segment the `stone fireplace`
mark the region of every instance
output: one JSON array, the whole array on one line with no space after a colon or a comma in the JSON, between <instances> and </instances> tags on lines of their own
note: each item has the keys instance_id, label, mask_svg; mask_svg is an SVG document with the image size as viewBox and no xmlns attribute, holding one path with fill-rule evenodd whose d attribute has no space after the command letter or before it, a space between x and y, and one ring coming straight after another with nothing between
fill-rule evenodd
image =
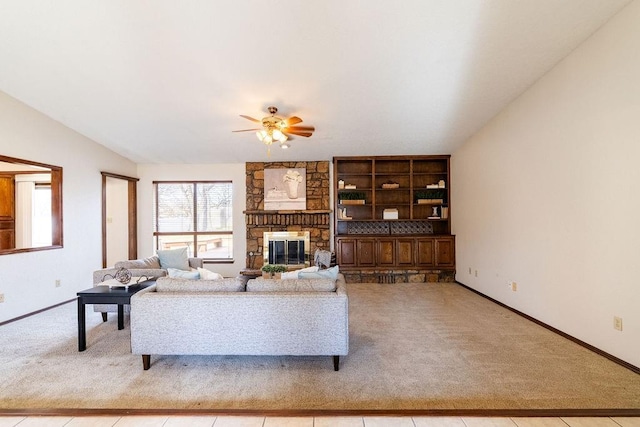
<instances>
[{"instance_id":1,"label":"stone fireplace","mask_svg":"<svg viewBox=\"0 0 640 427\"><path fill-rule=\"evenodd\" d=\"M312 162L256 162L246 163L246 206L245 215L247 248L246 261L246 268L250 270L260 269L265 263L270 263L267 253L269 246L265 246L265 233L278 233L282 232L299 233L308 233L308 238L305 249L306 256L305 263L311 261L316 249L330 250L330 195L329 161ZM264 172L265 168L306 168L306 210L264 210ZM301 264L293 264L293 258L290 269L298 268ZM277 243L276 247L282 247L283 243ZM276 262L281 265L285 262Z\"/></svg>"},{"instance_id":2,"label":"stone fireplace","mask_svg":"<svg viewBox=\"0 0 640 427\"><path fill-rule=\"evenodd\" d=\"M282 231L278 232L265 232L263 235L263 264L281 264L293 269L297 269L310 266L309 237L309 231Z\"/></svg>"}]
</instances>

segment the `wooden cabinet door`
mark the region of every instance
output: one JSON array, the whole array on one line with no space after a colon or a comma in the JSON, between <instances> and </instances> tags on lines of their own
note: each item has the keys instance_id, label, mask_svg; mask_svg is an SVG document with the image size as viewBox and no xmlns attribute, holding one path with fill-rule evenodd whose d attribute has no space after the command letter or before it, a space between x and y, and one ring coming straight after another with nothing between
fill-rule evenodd
<instances>
[{"instance_id":1,"label":"wooden cabinet door","mask_svg":"<svg viewBox=\"0 0 640 427\"><path fill-rule=\"evenodd\" d=\"M9 176L2 176L0 179L0 249L15 249L15 186L13 177Z\"/></svg>"},{"instance_id":2,"label":"wooden cabinet door","mask_svg":"<svg viewBox=\"0 0 640 427\"><path fill-rule=\"evenodd\" d=\"M357 265L361 267L365 266L369 267L373 267L376 265L375 260L375 241L372 239L357 239Z\"/></svg>"},{"instance_id":3,"label":"wooden cabinet door","mask_svg":"<svg viewBox=\"0 0 640 427\"><path fill-rule=\"evenodd\" d=\"M377 265L383 267L391 267L395 266L395 239L380 239L377 243Z\"/></svg>"},{"instance_id":4,"label":"wooden cabinet door","mask_svg":"<svg viewBox=\"0 0 640 427\"><path fill-rule=\"evenodd\" d=\"M436 238L435 241L436 266L454 266L455 254L454 242L452 238Z\"/></svg>"},{"instance_id":5,"label":"wooden cabinet door","mask_svg":"<svg viewBox=\"0 0 640 427\"><path fill-rule=\"evenodd\" d=\"M343 267L350 267L357 266L356 249L356 239L337 239L337 264Z\"/></svg>"},{"instance_id":6,"label":"wooden cabinet door","mask_svg":"<svg viewBox=\"0 0 640 427\"><path fill-rule=\"evenodd\" d=\"M430 267L434 266L435 262L434 251L434 238L420 238L416 240L416 265L424 267Z\"/></svg>"},{"instance_id":7,"label":"wooden cabinet door","mask_svg":"<svg viewBox=\"0 0 640 427\"><path fill-rule=\"evenodd\" d=\"M396 244L396 265L409 267L414 265L414 239L397 239Z\"/></svg>"}]
</instances>

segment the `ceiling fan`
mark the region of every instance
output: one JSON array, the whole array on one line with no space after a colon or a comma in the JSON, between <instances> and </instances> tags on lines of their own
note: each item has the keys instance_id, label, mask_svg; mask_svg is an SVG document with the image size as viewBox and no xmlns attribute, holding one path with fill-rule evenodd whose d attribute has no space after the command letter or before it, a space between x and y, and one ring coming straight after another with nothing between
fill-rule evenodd
<instances>
[{"instance_id":1,"label":"ceiling fan","mask_svg":"<svg viewBox=\"0 0 640 427\"><path fill-rule=\"evenodd\" d=\"M291 147L287 141L295 136L310 137L315 130L314 126L295 126L303 121L300 117L294 116L284 119L275 115L278 110L275 106L271 106L267 108L270 115L259 120L246 115L240 115L240 116L253 122L258 123L263 127L257 128L237 130L232 132L242 132L255 131L258 139L270 148L271 144L278 142L281 148L285 149Z\"/></svg>"}]
</instances>

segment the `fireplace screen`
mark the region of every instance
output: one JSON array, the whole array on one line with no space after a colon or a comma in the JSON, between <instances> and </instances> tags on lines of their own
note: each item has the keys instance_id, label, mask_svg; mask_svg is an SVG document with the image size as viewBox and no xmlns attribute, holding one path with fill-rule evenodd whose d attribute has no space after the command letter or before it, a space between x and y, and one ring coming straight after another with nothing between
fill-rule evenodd
<instances>
[{"instance_id":1,"label":"fireplace screen","mask_svg":"<svg viewBox=\"0 0 640 427\"><path fill-rule=\"evenodd\" d=\"M298 268L307 267L310 265L309 245L309 232L265 232L263 236L264 243L263 248L264 259L262 264L276 264L285 265Z\"/></svg>"}]
</instances>

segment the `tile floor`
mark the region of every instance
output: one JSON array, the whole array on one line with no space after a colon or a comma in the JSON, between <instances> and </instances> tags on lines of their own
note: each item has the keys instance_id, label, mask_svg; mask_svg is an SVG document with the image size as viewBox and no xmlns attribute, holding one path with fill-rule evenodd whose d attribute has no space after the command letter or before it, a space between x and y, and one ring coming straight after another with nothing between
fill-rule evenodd
<instances>
[{"instance_id":1,"label":"tile floor","mask_svg":"<svg viewBox=\"0 0 640 427\"><path fill-rule=\"evenodd\" d=\"M552 417L546 418L441 417L377 417L373 416L335 417L274 417L252 416L88 416L84 417L46 416L0 416L0 427L162 427L363 427L564 427L640 427L640 417Z\"/></svg>"}]
</instances>

